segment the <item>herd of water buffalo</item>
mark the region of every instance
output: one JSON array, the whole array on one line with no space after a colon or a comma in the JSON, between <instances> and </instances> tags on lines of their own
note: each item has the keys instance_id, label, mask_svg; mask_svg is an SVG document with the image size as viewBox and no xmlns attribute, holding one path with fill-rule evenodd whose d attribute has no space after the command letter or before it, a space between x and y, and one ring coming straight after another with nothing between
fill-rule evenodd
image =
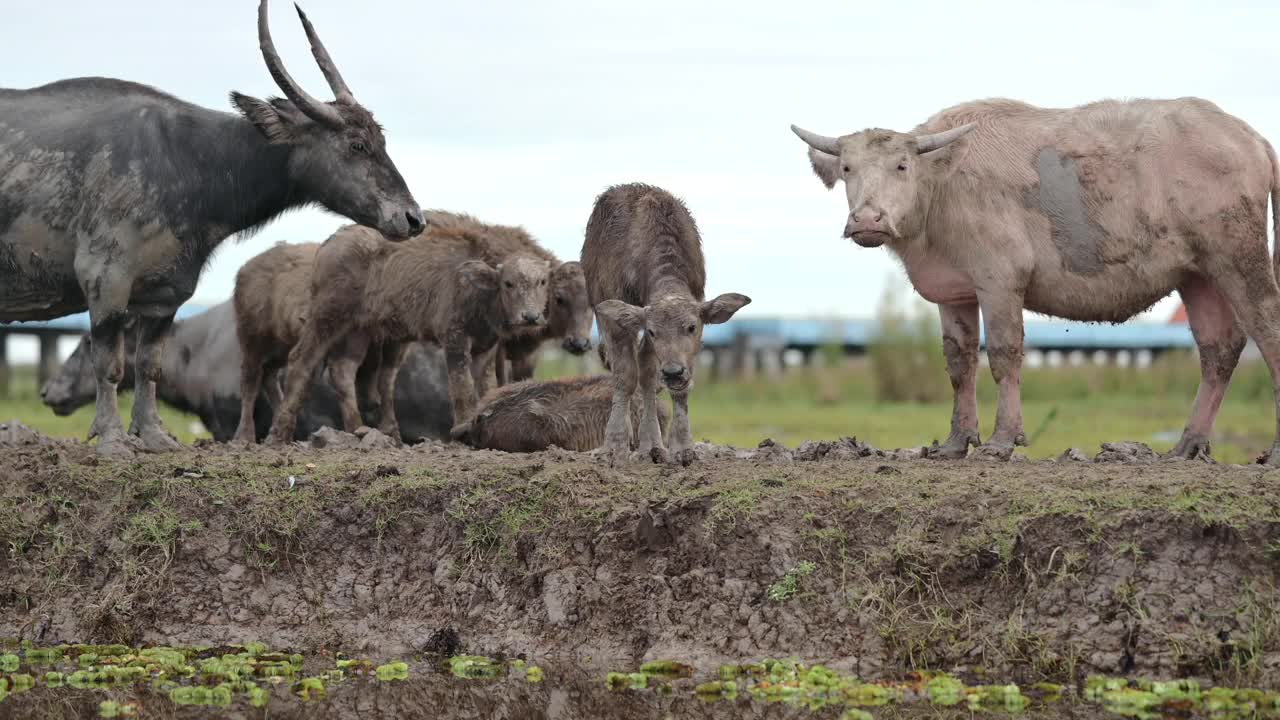
<instances>
[{"instance_id":1,"label":"herd of water buffalo","mask_svg":"<svg viewBox=\"0 0 1280 720\"><path fill-rule=\"evenodd\" d=\"M347 85L304 12L297 12L334 101L319 101L294 82L274 49L262 0L257 26L263 59L285 98L260 99L232 92L235 115L199 107L142 84L103 78L69 79L26 90L0 89L0 322L48 319L88 309L92 330L44 393L59 413L94 400L93 436L102 455L177 448L156 413L156 397L198 413L218 440L290 442L326 425L353 430L368 424L397 439L446 438L499 449L601 448L612 461L633 457L686 464L694 460L687 404L704 324L725 322L751 299L733 292L705 299L705 270L698 227L685 205L667 190L639 183L615 184L595 199L579 261L561 262L520 228L487 224L462 213L422 211L387 152L381 128ZM1268 251L1267 211L1280 203L1280 172L1272 145L1248 124L1202 99L1099 101L1063 110L1000 99L962 103L935 114L908 134L875 128L832 138L791 126L808 147L813 171L828 189L843 181L849 202L844 235L863 247L887 246L902 263L917 293L938 306L954 400L950 436L929 455L956 459L977 452L1005 458L1025 442L1020 400L1024 310L1077 320L1121 322L1174 291L1181 294L1199 351L1202 379L1185 429L1171 456L1207 455L1214 421L1247 337L1255 340L1280 390L1280 254ZM354 221L320 244L278 245L249 262L238 272L234 300L176 325L173 314L191 295L210 255L221 241L306 205L318 205ZM594 319L607 375L543 383L530 381L540 346L554 340L571 353L587 353ZM979 437L976 395L980 318L998 394L994 432L983 442ZM136 395L128 433L119 417L116 391L129 373ZM1280 466L1280 423L1265 463ZM658 410L662 389L672 397L672 413Z\"/></svg>"}]
</instances>

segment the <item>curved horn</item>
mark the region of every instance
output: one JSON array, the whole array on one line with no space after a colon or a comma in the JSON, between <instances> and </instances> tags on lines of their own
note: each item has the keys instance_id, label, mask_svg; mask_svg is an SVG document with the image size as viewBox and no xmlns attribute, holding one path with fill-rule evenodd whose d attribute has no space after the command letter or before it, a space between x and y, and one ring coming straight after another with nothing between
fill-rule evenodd
<instances>
[{"instance_id":1,"label":"curved horn","mask_svg":"<svg viewBox=\"0 0 1280 720\"><path fill-rule=\"evenodd\" d=\"M314 56L337 101L346 104L356 104L356 100L340 74L335 64L315 31L313 26L304 12L296 2L295 8L302 23Z\"/></svg>"},{"instance_id":2,"label":"curved horn","mask_svg":"<svg viewBox=\"0 0 1280 720\"><path fill-rule=\"evenodd\" d=\"M792 131L805 142L814 149L830 155L840 155L838 138L829 137L810 132L798 127L794 124L790 126Z\"/></svg>"},{"instance_id":3,"label":"curved horn","mask_svg":"<svg viewBox=\"0 0 1280 720\"><path fill-rule=\"evenodd\" d=\"M952 129L933 134L916 136L917 153L921 154L939 149L967 134L976 127L976 123L968 123Z\"/></svg>"},{"instance_id":4,"label":"curved horn","mask_svg":"<svg viewBox=\"0 0 1280 720\"><path fill-rule=\"evenodd\" d=\"M314 98L301 89L286 70L274 46L268 26L268 0L261 0L258 15L258 27L260 46L266 64L275 82L289 99L305 114L313 120L320 123L335 127L341 126L343 122L341 116L330 106Z\"/></svg>"}]
</instances>

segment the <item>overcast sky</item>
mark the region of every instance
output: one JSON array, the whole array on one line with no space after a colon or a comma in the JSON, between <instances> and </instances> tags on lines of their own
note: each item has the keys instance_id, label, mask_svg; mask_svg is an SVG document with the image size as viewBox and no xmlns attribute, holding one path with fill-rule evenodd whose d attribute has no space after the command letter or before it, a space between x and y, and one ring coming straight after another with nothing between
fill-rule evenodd
<instances>
[{"instance_id":1,"label":"overcast sky","mask_svg":"<svg viewBox=\"0 0 1280 720\"><path fill-rule=\"evenodd\" d=\"M870 315L886 282L904 283L905 275L886 249L861 249L840 238L847 206L841 189L826 191L808 169L804 146L787 128L791 122L831 136L872 126L906 130L944 107L970 99L1002 95L1046 106L1068 106L1108 97L1205 97L1244 119L1274 142L1280 141L1280 3L1100 2L1096 3L966 2L773 2L657 0L642 2L429 2L305 0L304 6L356 95L385 125L391 153L422 206L470 212L487 221L523 225L562 259L577 258L593 199L611 183L646 180L684 197L703 230L710 294L737 290L754 298L749 313ZM210 108L229 109L226 93L279 94L260 59L255 30L256 1L63 0L18 3L5 14L6 40L0 47L0 86L28 87L71 76L102 75L144 82ZM317 209L285 217L247 241L227 240L203 276L193 302L215 302L229 298L238 266L278 241L321 241L345 220ZM313 95L330 98L290 4L276 0L271 7L273 36L291 72Z\"/></svg>"}]
</instances>

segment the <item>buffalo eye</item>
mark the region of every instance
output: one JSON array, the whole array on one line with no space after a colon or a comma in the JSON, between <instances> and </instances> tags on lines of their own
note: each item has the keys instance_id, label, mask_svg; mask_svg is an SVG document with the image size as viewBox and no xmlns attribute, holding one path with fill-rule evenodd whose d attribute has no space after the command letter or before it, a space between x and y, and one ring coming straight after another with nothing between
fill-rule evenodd
<instances>
[{"instance_id":1,"label":"buffalo eye","mask_svg":"<svg viewBox=\"0 0 1280 720\"><path fill-rule=\"evenodd\" d=\"M545 280L547 279L543 279L541 280L540 281L540 286L545 286L547 281Z\"/></svg>"},{"instance_id":2,"label":"buffalo eye","mask_svg":"<svg viewBox=\"0 0 1280 720\"><path fill-rule=\"evenodd\" d=\"M367 152L367 146L362 141L356 141L351 143L350 147L353 152L362 154Z\"/></svg>"},{"instance_id":3,"label":"buffalo eye","mask_svg":"<svg viewBox=\"0 0 1280 720\"><path fill-rule=\"evenodd\" d=\"M846 173L850 172L850 168L848 165L844 165L846 166L843 166L842 171Z\"/></svg>"},{"instance_id":4,"label":"buffalo eye","mask_svg":"<svg viewBox=\"0 0 1280 720\"><path fill-rule=\"evenodd\" d=\"M696 328L694 324L689 324L685 329L687 334L692 334L695 332Z\"/></svg>"},{"instance_id":5,"label":"buffalo eye","mask_svg":"<svg viewBox=\"0 0 1280 720\"><path fill-rule=\"evenodd\" d=\"M513 282L509 280L504 283L506 288L511 289L515 287Z\"/></svg>"},{"instance_id":6,"label":"buffalo eye","mask_svg":"<svg viewBox=\"0 0 1280 720\"><path fill-rule=\"evenodd\" d=\"M905 172L907 170L907 166L905 162L900 162L897 167L897 170Z\"/></svg>"},{"instance_id":7,"label":"buffalo eye","mask_svg":"<svg viewBox=\"0 0 1280 720\"><path fill-rule=\"evenodd\" d=\"M566 299L562 296L558 296L554 299L557 304L562 306L566 304Z\"/></svg>"}]
</instances>

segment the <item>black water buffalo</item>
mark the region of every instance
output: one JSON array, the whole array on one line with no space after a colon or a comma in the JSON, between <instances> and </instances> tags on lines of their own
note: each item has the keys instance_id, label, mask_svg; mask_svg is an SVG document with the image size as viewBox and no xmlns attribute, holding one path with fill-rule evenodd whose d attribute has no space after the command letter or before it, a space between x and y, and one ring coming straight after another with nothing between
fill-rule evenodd
<instances>
[{"instance_id":1,"label":"black water buffalo","mask_svg":"<svg viewBox=\"0 0 1280 720\"><path fill-rule=\"evenodd\" d=\"M227 442L233 438L240 415L240 352L232 303L227 301L195 316L173 323L160 361L161 373L156 388L158 398L179 410L197 415L216 441ZM397 377L395 399L402 440L445 439L452 423L443 353L438 348L414 343ZM91 338L87 333L56 375L42 389L43 402L59 415L66 415L94 401L96 382L90 354ZM320 369L313 377L310 394L300 413L294 439L304 440L321 427L343 427L337 396ZM273 408L268 387L258 396L254 409L258 440L265 436L272 422ZM380 360L374 356L359 374L372 377ZM135 342L134 327L125 333L126 348ZM125 372L120 390L132 388L131 375ZM373 408L361 407L375 424L378 416Z\"/></svg>"},{"instance_id":2,"label":"black water buffalo","mask_svg":"<svg viewBox=\"0 0 1280 720\"><path fill-rule=\"evenodd\" d=\"M257 9L260 47L268 69L287 99L260 99L233 92L230 97L238 115L196 106L144 85L109 78L76 78L24 90L0 89L0 322L48 319L86 310L90 313L97 409L89 437L99 437L99 454L128 453L135 443L152 452L177 448L155 411L155 383L161 371L162 344L178 307L192 295L202 269L217 246L230 235L262 225L289 209L317 204L398 240L419 234L423 226L422 212L386 151L384 135L371 113L356 101L304 13L298 11L314 55L336 99L325 103L309 95L290 77L276 51L268 29L266 0ZM123 373L122 330L128 318L136 318L138 338L135 371L136 398L129 435L124 433L115 392Z\"/></svg>"}]
</instances>

